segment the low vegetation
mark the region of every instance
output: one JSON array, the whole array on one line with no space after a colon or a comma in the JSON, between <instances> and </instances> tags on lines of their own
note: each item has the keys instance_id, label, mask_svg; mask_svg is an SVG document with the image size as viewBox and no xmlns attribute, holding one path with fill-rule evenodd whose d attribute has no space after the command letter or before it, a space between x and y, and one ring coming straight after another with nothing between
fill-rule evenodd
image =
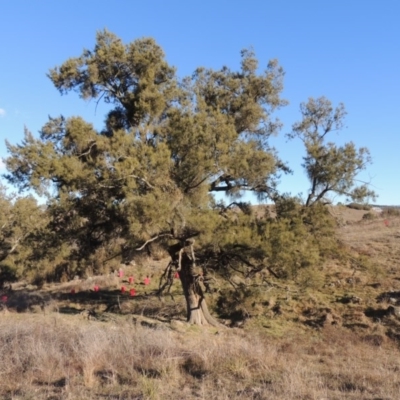
<instances>
[{"instance_id":1,"label":"low vegetation","mask_svg":"<svg viewBox=\"0 0 400 400\"><path fill-rule=\"evenodd\" d=\"M124 266L124 276L107 274L55 284L44 284L41 289L26 283L14 284L12 291L4 289L2 296L7 296L0 319L0 346L1 368L0 397L7 399L66 399L70 398L91 399L173 399L178 398L243 399L397 399L400 391L398 384L400 323L400 299L398 263L400 259L399 235L400 221L398 217L391 218L387 227L382 216L369 221L359 217L359 221L346 223L336 233L353 258L353 263L333 263L310 274L305 271L293 280L288 278L284 280L260 274L250 279L231 276L232 285L226 285L224 279L217 279L213 286L219 290L209 294L210 309L226 327L199 327L188 325L179 279L175 278L168 295L157 297L158 283L167 260L154 261L144 257L136 265ZM136 287L135 297L121 291L121 286ZM351 220L354 210L342 210L342 217ZM143 281L148 275L151 282L146 286ZM136 280L130 285L129 278L132 274ZM99 286L101 292L94 292L94 286Z\"/></svg>"},{"instance_id":2,"label":"low vegetation","mask_svg":"<svg viewBox=\"0 0 400 400\"><path fill-rule=\"evenodd\" d=\"M206 330L201 332L179 326L180 331L167 326L158 329L143 327L126 320L105 323L81 320L55 315L51 317L22 315L17 318L2 317L0 321L1 365L0 393L3 399L96 399L100 398L111 399L283 399L348 399L399 398L398 373L400 366L397 347L384 341L379 334L362 337L342 328L327 328L312 338L290 332L278 339L262 333Z\"/></svg>"},{"instance_id":3,"label":"low vegetation","mask_svg":"<svg viewBox=\"0 0 400 400\"><path fill-rule=\"evenodd\" d=\"M371 206L367 204L352 203L345 205L349 208L359 210L364 210L369 211L371 208Z\"/></svg>"}]
</instances>

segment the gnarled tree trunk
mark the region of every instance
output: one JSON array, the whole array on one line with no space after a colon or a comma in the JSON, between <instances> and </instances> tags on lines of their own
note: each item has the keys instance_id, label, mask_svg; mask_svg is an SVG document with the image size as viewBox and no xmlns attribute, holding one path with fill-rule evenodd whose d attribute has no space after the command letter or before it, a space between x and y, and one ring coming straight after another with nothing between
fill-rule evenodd
<instances>
[{"instance_id":1,"label":"gnarled tree trunk","mask_svg":"<svg viewBox=\"0 0 400 400\"><path fill-rule=\"evenodd\" d=\"M222 326L209 312L201 285L202 279L202 273L197 271L192 244L189 242L190 247L187 245L188 241L184 244L177 244L170 247L169 251L173 264L177 266L177 270L179 271L179 275L187 305L187 321L192 324L203 325Z\"/></svg>"}]
</instances>

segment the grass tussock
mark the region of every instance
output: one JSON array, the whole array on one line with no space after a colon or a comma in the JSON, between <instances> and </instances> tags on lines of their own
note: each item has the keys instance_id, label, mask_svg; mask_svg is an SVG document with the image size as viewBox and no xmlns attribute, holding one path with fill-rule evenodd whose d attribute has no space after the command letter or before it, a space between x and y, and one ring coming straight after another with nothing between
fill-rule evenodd
<instances>
[{"instance_id":1,"label":"grass tussock","mask_svg":"<svg viewBox=\"0 0 400 400\"><path fill-rule=\"evenodd\" d=\"M36 316L26 315L5 315L0 321L0 398L5 399L188 399L196 398L205 399L348 399L399 398L398 372L400 368L399 352L392 343L379 333L362 338L342 328L325 328L316 337L297 336L272 339L264 335L234 330L193 330L183 333L173 331L166 325L164 329L150 329L124 321L117 324L78 320L72 317L58 315Z\"/></svg>"}]
</instances>

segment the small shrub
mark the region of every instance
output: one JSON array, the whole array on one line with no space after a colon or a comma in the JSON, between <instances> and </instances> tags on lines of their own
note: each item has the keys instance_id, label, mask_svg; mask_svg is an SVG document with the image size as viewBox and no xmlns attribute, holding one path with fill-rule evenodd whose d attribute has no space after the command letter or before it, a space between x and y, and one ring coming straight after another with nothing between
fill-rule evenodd
<instances>
[{"instance_id":1,"label":"small shrub","mask_svg":"<svg viewBox=\"0 0 400 400\"><path fill-rule=\"evenodd\" d=\"M373 220L377 218L376 214L372 213L373 212L369 212L365 214L364 214L362 218L363 220L367 220L368 221Z\"/></svg>"},{"instance_id":2,"label":"small shrub","mask_svg":"<svg viewBox=\"0 0 400 400\"><path fill-rule=\"evenodd\" d=\"M369 211L371 210L371 206L367 204L353 203L351 203L346 205L347 207L352 209L361 210Z\"/></svg>"},{"instance_id":3,"label":"small shrub","mask_svg":"<svg viewBox=\"0 0 400 400\"><path fill-rule=\"evenodd\" d=\"M208 371L207 372L207 367L205 362L203 358L196 354L192 354L187 358L183 364L183 369L190 375L196 378L201 378L205 376Z\"/></svg>"},{"instance_id":4,"label":"small shrub","mask_svg":"<svg viewBox=\"0 0 400 400\"><path fill-rule=\"evenodd\" d=\"M303 289L309 288L316 290L322 288L324 281L325 275L322 271L315 268L304 268L300 272L296 278L296 282L302 290Z\"/></svg>"}]
</instances>

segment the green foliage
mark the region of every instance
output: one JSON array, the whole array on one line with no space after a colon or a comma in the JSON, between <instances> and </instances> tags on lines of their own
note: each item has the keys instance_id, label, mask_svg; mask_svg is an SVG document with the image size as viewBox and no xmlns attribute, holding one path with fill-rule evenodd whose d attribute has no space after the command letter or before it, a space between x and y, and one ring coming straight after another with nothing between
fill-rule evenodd
<instances>
[{"instance_id":1,"label":"green foliage","mask_svg":"<svg viewBox=\"0 0 400 400\"><path fill-rule=\"evenodd\" d=\"M356 186L356 177L372 161L367 147L357 149L352 141L342 146L338 146L331 142L326 142L326 137L330 132L343 129L346 112L343 103L334 109L329 99L322 97L317 99L310 98L307 103L302 103L300 108L303 117L302 121L293 125L292 133L288 135L290 138L299 137L305 145L306 153L303 165L310 181L311 187L306 202L307 206L326 201L326 196L330 193L336 193L354 201L362 201L368 198L375 199L376 194L368 188L366 183Z\"/></svg>"},{"instance_id":2,"label":"green foliage","mask_svg":"<svg viewBox=\"0 0 400 400\"><path fill-rule=\"evenodd\" d=\"M23 276L28 268L26 261L33 256L35 246L34 238L46 223L46 216L43 209L37 205L36 201L32 196L24 197L19 197L8 195L5 187L0 187L0 206L2 211L0 215L0 288L6 282L11 282Z\"/></svg>"},{"instance_id":3,"label":"green foliage","mask_svg":"<svg viewBox=\"0 0 400 400\"><path fill-rule=\"evenodd\" d=\"M247 191L251 191L264 198L275 193L276 173L287 169L268 146L266 139L281 126L269 116L273 110L285 104L281 97L283 71L275 60L271 62L264 73L257 74L257 61L252 51L243 51L241 70L237 72L224 67L220 71L198 68L192 77L178 81L174 68L169 66L162 51L153 39L139 39L127 45L109 31L98 32L94 51L85 50L81 56L69 60L50 71L49 77L63 95L74 89L85 99L103 100L111 106L102 131L96 131L91 124L78 117L49 118L37 140L27 129L21 145L6 144L11 157L7 158L8 181L23 190L32 189L48 198L49 227L48 238L59 251L66 242L70 251L65 256L78 264L86 262L102 247L111 259L114 252L123 254L144 241L157 236L174 239L197 236L199 245L211 246L230 246L242 242L252 228L240 229L245 221L229 221L211 206L214 192L223 192L237 200ZM245 245L253 246L251 233ZM218 239L211 237L215 229Z\"/></svg>"},{"instance_id":4,"label":"green foliage","mask_svg":"<svg viewBox=\"0 0 400 400\"><path fill-rule=\"evenodd\" d=\"M174 78L175 70L166 63L162 49L150 38L144 38L136 40L125 46L120 39L108 31L97 32L96 43L93 51L85 50L80 57L71 58L60 66L50 70L49 76L56 88L63 94L73 90L77 91L83 99L103 98L104 102L117 105L108 115L106 122L106 133L112 135L114 131L124 128L136 127L158 121L165 111L167 104L175 97L176 83ZM140 134L145 137L147 131L143 130Z\"/></svg>"},{"instance_id":5,"label":"green foliage","mask_svg":"<svg viewBox=\"0 0 400 400\"><path fill-rule=\"evenodd\" d=\"M299 271L305 268L315 266L323 260L331 256L336 246L336 241L334 237L334 232L335 224L334 220L325 207L321 204L317 204L311 208L302 205L298 198L282 197L277 202L277 217L275 221L271 221L267 226L269 249L269 255L268 260L274 271L280 276L288 278L292 278L296 277Z\"/></svg>"},{"instance_id":6,"label":"green foliage","mask_svg":"<svg viewBox=\"0 0 400 400\"><path fill-rule=\"evenodd\" d=\"M256 311L255 308L256 304L263 303L264 306L268 305L267 298L268 297L262 287L247 286L242 284L235 289L226 289L221 292L216 307L221 317L225 319L230 319L232 322L245 320L258 312L258 306Z\"/></svg>"}]
</instances>

